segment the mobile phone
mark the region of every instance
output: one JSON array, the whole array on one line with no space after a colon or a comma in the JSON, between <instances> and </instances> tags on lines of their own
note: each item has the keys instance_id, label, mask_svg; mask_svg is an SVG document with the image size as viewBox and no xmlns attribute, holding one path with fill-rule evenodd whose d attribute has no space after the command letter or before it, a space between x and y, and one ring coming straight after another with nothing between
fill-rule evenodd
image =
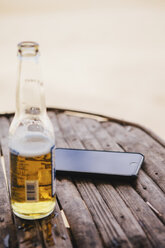
<instances>
[{"instance_id":1,"label":"mobile phone","mask_svg":"<svg viewBox=\"0 0 165 248\"><path fill-rule=\"evenodd\" d=\"M60 172L84 173L93 174L111 175L124 176L137 176L139 170L144 160L144 156L139 153L121 152L105 151L87 150L75 149L61 148L57 148L55 157L56 165L56 170Z\"/></svg>"}]
</instances>

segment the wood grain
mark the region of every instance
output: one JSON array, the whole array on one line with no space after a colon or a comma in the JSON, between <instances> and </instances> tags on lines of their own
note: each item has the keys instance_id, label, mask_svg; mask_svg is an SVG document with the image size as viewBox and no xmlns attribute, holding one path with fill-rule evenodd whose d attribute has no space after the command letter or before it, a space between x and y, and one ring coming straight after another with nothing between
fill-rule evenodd
<instances>
[{"instance_id":1,"label":"wood grain","mask_svg":"<svg viewBox=\"0 0 165 248\"><path fill-rule=\"evenodd\" d=\"M154 183L152 179L142 170L139 173L138 180L136 180L135 185L136 190L139 194L143 198L145 202L149 202L158 212L157 216L158 216L161 221L165 224L165 195L160 189L156 183Z\"/></svg>"},{"instance_id":2,"label":"wood grain","mask_svg":"<svg viewBox=\"0 0 165 248\"><path fill-rule=\"evenodd\" d=\"M145 139L130 132L126 129L120 125L115 123L104 123L103 127L104 126L112 137L115 137L116 142L121 146L122 146L125 151L134 151L139 152L145 155L145 163L143 164L143 168L146 172L155 182L165 193L165 177L164 162L164 158L161 157L163 156L150 150L148 143Z\"/></svg>"},{"instance_id":3,"label":"wood grain","mask_svg":"<svg viewBox=\"0 0 165 248\"><path fill-rule=\"evenodd\" d=\"M61 204L66 216L71 228L71 231L77 248L78 247L95 247L100 248L102 247L102 243L100 239L99 234L96 228L89 211L85 203L82 199L77 189L72 182L66 179L62 179L57 181L57 189L58 187L57 193Z\"/></svg>"},{"instance_id":4,"label":"wood grain","mask_svg":"<svg viewBox=\"0 0 165 248\"><path fill-rule=\"evenodd\" d=\"M16 228L15 227L13 224L13 220L11 211L10 204L9 195L7 190L5 178L4 173L1 162L1 159L0 161L0 247L9 247L9 245L14 248L17 247L17 240L15 237Z\"/></svg>"},{"instance_id":5,"label":"wood grain","mask_svg":"<svg viewBox=\"0 0 165 248\"><path fill-rule=\"evenodd\" d=\"M5 117L1 117L0 120L0 141L1 145L2 153L4 157L5 162L5 166L7 177L8 179L10 176L9 159L9 155L8 140L9 124L9 120ZM10 185L10 180L8 180L8 184Z\"/></svg>"},{"instance_id":6,"label":"wood grain","mask_svg":"<svg viewBox=\"0 0 165 248\"><path fill-rule=\"evenodd\" d=\"M102 242L99 236L99 234L93 222L93 220L88 209L84 203L77 189L72 181L72 179L68 179L67 174L65 179L61 179L57 180L57 195L61 205L66 215L68 221L70 225L72 234L77 247L102 247ZM64 137L60 124L65 120L61 120L64 116L60 114L60 117L53 114L55 113L50 113L49 115L51 119L54 126L55 133L57 140L57 148L59 146L68 148L69 146L68 144L72 145L72 138L74 142L77 142L73 134L72 129L69 128L69 132L67 132L67 137ZM65 121L65 127L67 130L67 124Z\"/></svg>"},{"instance_id":7,"label":"wood grain","mask_svg":"<svg viewBox=\"0 0 165 248\"><path fill-rule=\"evenodd\" d=\"M120 227L111 213L108 209L104 201L94 185L91 183L86 183L82 181L82 182L78 180L79 181L75 181L76 185L82 196L90 211L94 221L96 223L99 233L100 233L104 243L105 247L114 246L115 244L120 246L123 247L129 247L131 246L126 236L123 231ZM69 117L64 114L59 114L58 117L59 122L65 139L68 141L69 147L76 148L81 148L83 149L84 147L80 141L79 138L74 131L72 124L70 121Z\"/></svg>"},{"instance_id":8,"label":"wood grain","mask_svg":"<svg viewBox=\"0 0 165 248\"><path fill-rule=\"evenodd\" d=\"M48 217L40 220L30 221L21 219L12 215L10 204L9 192L7 191L5 179L0 161L0 238L0 247L4 247L8 245L11 247L18 247L18 242L20 248L29 247L58 247L98 247L132 247L136 248L145 247L157 247L161 248L165 247L165 176L164 168L165 154L164 145L159 142L158 138L146 131L134 125L123 122L108 121L77 116L68 115L62 111L57 111L51 110L49 115L53 123L57 147L101 150L130 151L142 152L145 156L145 161L139 173L137 180L129 181L110 178L93 178L84 176L78 177L69 176L68 174L57 175L57 203L55 211ZM2 154L5 162L7 178L9 183L9 161L8 138L8 131L10 120L5 115L0 118L0 141ZM59 209L63 209L70 227L66 229Z\"/></svg>"},{"instance_id":9,"label":"wood grain","mask_svg":"<svg viewBox=\"0 0 165 248\"><path fill-rule=\"evenodd\" d=\"M153 245L163 247L165 243L164 235L165 233L165 228L164 226L157 217L158 216L154 215L152 211L140 196L132 187L132 186L127 184L127 183L123 184L119 182L115 182L115 187L118 192L122 195L122 191L124 195L124 197L122 198L129 207L137 219L139 223L143 223L141 226L152 243ZM105 147L108 143L108 138L111 143L115 142L116 137L115 132L111 132L109 136L107 131L107 133L106 133L106 129L102 130L102 125L94 120L89 119L85 119L85 121L88 127L95 135L98 141L99 139L101 144L105 144ZM117 142L116 144L119 144L118 149L118 150L122 147L121 143ZM129 199L130 196L130 204L128 204L127 200ZM135 199L132 201L134 202L131 206L131 199ZM139 211L136 210L138 209L134 206L139 206ZM103 139L104 136L107 138L104 142ZM103 131L104 133L105 131L106 135L103 136ZM116 145L114 146L115 150L117 149ZM119 133L117 133L117 138L119 135ZM109 124L110 127L111 123L107 123ZM129 141L129 136L127 138ZM146 213L146 216L145 214L141 213Z\"/></svg>"},{"instance_id":10,"label":"wood grain","mask_svg":"<svg viewBox=\"0 0 165 248\"><path fill-rule=\"evenodd\" d=\"M163 248L165 244L165 226L162 224L149 207L139 196L137 192L132 188L127 186L128 185L117 185L113 184L118 192L127 205L131 210L141 226L145 232L148 238L154 247L161 247Z\"/></svg>"},{"instance_id":11,"label":"wood grain","mask_svg":"<svg viewBox=\"0 0 165 248\"><path fill-rule=\"evenodd\" d=\"M112 185L110 181L106 183L102 180L97 180L97 187L99 191L109 208L124 231L131 242L135 247L140 247L145 244L145 247L150 247L146 236L136 219L128 208ZM89 130L94 124L93 120L85 120L78 118L74 117L70 117L72 124L77 135L84 145L86 149L95 149L102 150L104 146L104 150L109 150L109 148L112 150L117 150L121 151L122 150L114 141L110 143L109 134L108 137L105 130L101 130L101 138L104 141L99 143L99 142L93 134ZM84 122L87 126L83 125ZM100 124L97 125L100 126ZM139 242L136 241L139 240Z\"/></svg>"},{"instance_id":12,"label":"wood grain","mask_svg":"<svg viewBox=\"0 0 165 248\"><path fill-rule=\"evenodd\" d=\"M129 151L137 151L143 153L145 156L145 162L142 168L146 171L144 173L142 170L139 172L139 176L135 186L137 191L142 196L145 201L147 201L159 212L158 216L165 224L165 203L164 184L165 180L164 179L164 173L162 165L165 158L165 152L163 153L164 148L158 143L149 136L143 131L134 127L126 126L125 128L121 126L117 125L118 133L114 136L117 142L122 146L124 150ZM116 124L114 123L109 125L105 124L103 126L107 126L107 130L111 133L111 135L115 133L114 130L116 128ZM126 134L129 141L129 145L124 143L124 136L126 139ZM151 159L151 153L153 158L155 159ZM139 150L139 144L141 145ZM131 147L131 143L133 143L132 145Z\"/></svg>"}]
</instances>

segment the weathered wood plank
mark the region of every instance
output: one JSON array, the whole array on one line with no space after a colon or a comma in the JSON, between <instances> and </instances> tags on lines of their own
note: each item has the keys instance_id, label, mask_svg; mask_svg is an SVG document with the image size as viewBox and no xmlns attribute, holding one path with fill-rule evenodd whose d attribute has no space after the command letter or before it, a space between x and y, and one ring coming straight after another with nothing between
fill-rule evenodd
<instances>
[{"instance_id":1,"label":"weathered wood plank","mask_svg":"<svg viewBox=\"0 0 165 248\"><path fill-rule=\"evenodd\" d=\"M99 193L94 185L89 183L81 182L81 178L80 180L75 180L76 184L77 187L80 192L90 211L94 221L95 222L100 233L102 237L105 247L114 246L114 242L122 247L129 247L131 246L126 236L113 216L108 209L103 199ZM83 149L84 147L79 139L80 138L76 135L71 123L69 117L64 114L59 114L57 117L65 139L66 139L69 145L73 148L81 148ZM104 220L108 220L108 222L106 221Z\"/></svg>"},{"instance_id":2,"label":"weathered wood plank","mask_svg":"<svg viewBox=\"0 0 165 248\"><path fill-rule=\"evenodd\" d=\"M160 212L159 218L164 222L165 220L165 196L164 194L159 188L146 174L146 173L141 170L140 170L138 179L136 182L136 189L141 196L142 196L145 201L147 201L152 204L153 207ZM122 151L122 150L115 142L114 144L115 135L112 136L114 137L110 137L107 134L105 130L100 130L97 135L99 135L101 141L105 150L110 146L109 144L111 141L111 150L115 150ZM90 127L92 130L92 132L94 127L95 127L99 128L100 124L92 121L91 127ZM93 136L92 139L93 141L95 138L95 136ZM135 139L135 136L133 140L137 140L138 138ZM158 148L160 145L161 144L158 144ZM137 137L138 137L138 133L137 132ZM87 121L85 120L85 122L89 122ZM152 147L152 143L150 146ZM134 129L134 128L135 127L131 128ZM154 145L156 145L155 142Z\"/></svg>"},{"instance_id":3,"label":"weathered wood plank","mask_svg":"<svg viewBox=\"0 0 165 248\"><path fill-rule=\"evenodd\" d=\"M102 247L102 244L100 240L99 235L93 222L90 214L84 202L80 196L76 188L72 182L66 179L60 179L62 180L58 180L57 185L58 190L57 191L60 202L65 213L68 221L70 225L73 238L77 247L98 247L98 248Z\"/></svg>"},{"instance_id":4,"label":"weathered wood plank","mask_svg":"<svg viewBox=\"0 0 165 248\"><path fill-rule=\"evenodd\" d=\"M127 151L134 151L142 153L145 155L145 163L143 164L143 168L146 172L156 183L165 193L165 177L164 162L164 158L150 150L148 146L146 141L140 137L132 133L127 131L125 128L118 124L114 123L104 123L103 125L107 130L112 137L115 137L116 142L121 146Z\"/></svg>"},{"instance_id":5,"label":"weathered wood plank","mask_svg":"<svg viewBox=\"0 0 165 248\"><path fill-rule=\"evenodd\" d=\"M163 224L157 219L152 211L149 207L139 196L133 189L134 188L129 187L126 185L117 185L113 184L118 192L122 198L131 210L136 217L139 223L145 232L154 247L165 247L165 228Z\"/></svg>"},{"instance_id":6,"label":"weathered wood plank","mask_svg":"<svg viewBox=\"0 0 165 248\"><path fill-rule=\"evenodd\" d=\"M165 159L165 147L159 143L153 138L146 133L145 131L140 129L136 127L130 126L125 126L123 127L127 130L126 131L138 137L143 143L144 144L153 152L163 159Z\"/></svg>"},{"instance_id":7,"label":"weathered wood plank","mask_svg":"<svg viewBox=\"0 0 165 248\"><path fill-rule=\"evenodd\" d=\"M55 113L53 112L55 111L50 111L48 112L49 118L50 118L53 125L55 136L55 143L56 147L60 147L67 148L68 146L59 127L58 121Z\"/></svg>"},{"instance_id":8,"label":"weathered wood plank","mask_svg":"<svg viewBox=\"0 0 165 248\"><path fill-rule=\"evenodd\" d=\"M134 246L135 247L148 247L150 246L147 240L147 238L144 232L135 218L129 209L123 201L117 192L113 187L110 182L106 183L101 180L96 180L96 184L99 191L107 205L124 231L131 242ZM83 119L82 119L75 117L70 117L70 120L75 131L77 135L81 141L84 145L86 149L97 149L102 150L103 148L95 137L87 128L83 123ZM111 147L111 149L120 150L121 152L121 149L117 144L113 142L110 144L109 136L107 140L107 134L103 129L102 131L102 136L101 136L104 140L103 144L104 148Z\"/></svg>"},{"instance_id":9,"label":"weathered wood plank","mask_svg":"<svg viewBox=\"0 0 165 248\"><path fill-rule=\"evenodd\" d=\"M132 247L123 231L107 206L96 187L94 186L93 182L88 179L89 180L77 180L79 179L75 180L75 181L82 196L86 203L101 234L103 238L105 248L106 247L116 247L114 246L123 247Z\"/></svg>"},{"instance_id":10,"label":"weathered wood plank","mask_svg":"<svg viewBox=\"0 0 165 248\"><path fill-rule=\"evenodd\" d=\"M131 243L132 243L133 247L150 247L150 244L144 232L137 221L133 216L133 215L130 210L126 205L112 185L104 183L101 183L97 182L97 187L107 205L118 222L120 226L125 232Z\"/></svg>"},{"instance_id":11,"label":"weathered wood plank","mask_svg":"<svg viewBox=\"0 0 165 248\"><path fill-rule=\"evenodd\" d=\"M5 168L7 176L8 179L10 175L9 161L8 150L8 138L9 124L9 120L5 117L0 117L0 139L1 147L5 162Z\"/></svg>"},{"instance_id":12,"label":"weathered wood plank","mask_svg":"<svg viewBox=\"0 0 165 248\"><path fill-rule=\"evenodd\" d=\"M132 151L131 143L135 143L132 148L140 152L145 154L145 163L143 167L150 177L146 176L141 170L137 181L136 188L139 193L145 201L147 201L158 211L158 215L164 224L165 222L165 194L161 191L159 187L164 188L164 177L163 179L164 172L162 166L159 170L159 165L163 163L165 155L165 149L158 143L146 134L145 132L134 127L120 127L117 125L118 132L116 136L115 134L116 141L120 143L126 151ZM108 125L108 130L108 131L114 134L114 130L113 126L116 126L116 124ZM127 136L127 140L129 140L129 145L124 143L125 132ZM151 160L151 155L155 158ZM139 151L139 143L141 147ZM155 183L150 179L152 178L155 182ZM111 130L110 126L113 128Z\"/></svg>"},{"instance_id":13,"label":"weathered wood plank","mask_svg":"<svg viewBox=\"0 0 165 248\"><path fill-rule=\"evenodd\" d=\"M2 138L6 138L6 134L8 134L9 126L9 122L7 118L5 117L0 117L0 140Z\"/></svg>"},{"instance_id":14,"label":"weathered wood plank","mask_svg":"<svg viewBox=\"0 0 165 248\"><path fill-rule=\"evenodd\" d=\"M118 192L122 197L125 202L139 222L139 223L152 243L154 245L158 247L163 247L165 244L165 228L164 226L148 206L132 187L127 184L123 184L116 181L115 186L115 187ZM102 138L103 133L102 126L101 124L93 120L90 120L86 119L84 120L91 132L93 132L98 140L99 140L102 145L104 142ZM111 141L115 139L116 138L115 133L116 132L112 132L110 137L107 132L106 136L107 140L109 136L109 141ZM138 206L138 211L136 207L136 206ZM146 212L146 215L142 214ZM108 141L106 140L105 144ZM134 139L136 138L135 136ZM129 200L129 205L128 203Z\"/></svg>"},{"instance_id":15,"label":"weathered wood plank","mask_svg":"<svg viewBox=\"0 0 165 248\"><path fill-rule=\"evenodd\" d=\"M75 134L73 129L69 121L69 120L68 116L62 113L57 115L58 122L62 132L63 136L70 148L79 148L83 149L84 148L82 144L78 138Z\"/></svg>"},{"instance_id":16,"label":"weathered wood plank","mask_svg":"<svg viewBox=\"0 0 165 248\"><path fill-rule=\"evenodd\" d=\"M74 241L77 247L96 247L100 248L102 247L102 243L97 230L94 224L91 216L79 193L76 188L72 181L67 178L67 175L65 179L61 179L58 175L59 180L57 180L57 195L61 205L64 211L70 226ZM55 129L56 142L57 146L66 147L67 149L68 145L62 134L58 121L55 114L53 113L49 113L49 115L51 119Z\"/></svg>"},{"instance_id":17,"label":"weathered wood plank","mask_svg":"<svg viewBox=\"0 0 165 248\"><path fill-rule=\"evenodd\" d=\"M17 247L17 239L15 238L15 234L16 230L13 224L13 220L10 206L9 195L7 190L5 178L3 168L0 159L0 247Z\"/></svg>"},{"instance_id":18,"label":"weathered wood plank","mask_svg":"<svg viewBox=\"0 0 165 248\"><path fill-rule=\"evenodd\" d=\"M112 240L111 245L119 245L118 240L123 246L131 246L124 235L122 229L127 236L133 247L149 247L151 243L155 247L165 247L165 230L163 225L160 220L164 223L165 219L165 200L163 190L165 193L165 182L163 169L165 158L164 148L144 132L137 128L130 126L122 126L118 124L108 122L101 124L97 121L90 120L76 117L65 117L65 114L55 114L51 111L50 115L54 120L54 125L58 147L65 147L94 149L115 150L138 151L145 154L146 160L142 170L139 173L138 179L130 186L126 183L113 180L112 184L99 180L95 180L95 186L92 180L75 179L75 186L72 179L63 179L57 180L57 193L59 197L60 204L65 207L64 211L70 224L75 246L78 247L93 247L97 241L92 242L92 235L97 236L99 245L95 247L102 247L101 236L104 246L109 246L108 242L109 236L116 237ZM28 222L24 225L21 219L15 217L15 221L19 240L21 240L20 247L54 247L70 247L71 244L58 209L60 220L55 216L49 217L39 221ZM8 142L6 134L8 133L8 120L3 117L0 120L0 140L2 147L5 163L9 165L9 157L7 153L8 146ZM87 238L85 237L86 241L82 241L85 235L85 230L81 235L81 226L84 222L85 218L90 218ZM70 202L74 194L78 196L77 201L72 211L74 202ZM101 221L103 210L102 206L106 212L112 211L105 220L106 213ZM28 243L32 231L32 243ZM5 242L9 242L9 236L5 236ZM82 211L75 213L79 207ZM151 207L146 204L146 200L150 203ZM119 235L125 238L118 239ZM146 238L150 240L150 244L147 242ZM85 201L85 208L83 202L82 197ZM85 214L82 218L78 215ZM141 241L136 244L136 239ZM109 222L113 224L109 228ZM80 229L76 230L80 223ZM9 166L7 173L9 176ZM80 201L80 206L76 207ZM86 223L84 229L87 230ZM102 228L103 232L99 232ZM72 189L70 194L70 188Z\"/></svg>"},{"instance_id":19,"label":"weathered wood plank","mask_svg":"<svg viewBox=\"0 0 165 248\"><path fill-rule=\"evenodd\" d=\"M153 206L151 207L154 207L156 211L155 210L155 214L157 210L158 212L157 214L159 218L165 225L165 195L160 189L153 181L150 177L146 175L146 174L142 169L139 173L138 180L137 179L133 187L135 187L137 192L141 195L145 202L147 202Z\"/></svg>"}]
</instances>

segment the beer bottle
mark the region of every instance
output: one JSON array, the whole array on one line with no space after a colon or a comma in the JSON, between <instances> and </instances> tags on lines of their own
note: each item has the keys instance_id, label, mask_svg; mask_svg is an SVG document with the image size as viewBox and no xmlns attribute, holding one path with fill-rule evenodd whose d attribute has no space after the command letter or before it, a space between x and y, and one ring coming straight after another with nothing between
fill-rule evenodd
<instances>
[{"instance_id":1,"label":"beer bottle","mask_svg":"<svg viewBox=\"0 0 165 248\"><path fill-rule=\"evenodd\" d=\"M55 178L56 174L55 169L55 139L52 125L47 114L46 110L43 85L43 82L40 76L39 51L39 45L34 42L22 42L18 44L18 62L19 66L18 73L18 79L16 93L16 112L10 127L9 132L10 171L11 193L11 203L13 211L19 217L26 219L38 219L49 215L54 209L56 200L55 193Z\"/></svg>"}]
</instances>

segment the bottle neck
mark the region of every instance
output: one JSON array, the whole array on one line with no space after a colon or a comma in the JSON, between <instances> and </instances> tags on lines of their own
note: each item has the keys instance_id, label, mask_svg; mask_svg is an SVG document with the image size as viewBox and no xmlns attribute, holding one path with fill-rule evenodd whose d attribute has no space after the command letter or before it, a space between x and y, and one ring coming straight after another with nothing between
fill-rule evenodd
<instances>
[{"instance_id":1,"label":"bottle neck","mask_svg":"<svg viewBox=\"0 0 165 248\"><path fill-rule=\"evenodd\" d=\"M45 99L44 93L43 82L40 75L39 54L37 53L29 53L21 54L23 53L18 53L19 64L18 73L17 93L16 96L16 113L19 115L36 115L43 114L46 112Z\"/></svg>"}]
</instances>

